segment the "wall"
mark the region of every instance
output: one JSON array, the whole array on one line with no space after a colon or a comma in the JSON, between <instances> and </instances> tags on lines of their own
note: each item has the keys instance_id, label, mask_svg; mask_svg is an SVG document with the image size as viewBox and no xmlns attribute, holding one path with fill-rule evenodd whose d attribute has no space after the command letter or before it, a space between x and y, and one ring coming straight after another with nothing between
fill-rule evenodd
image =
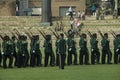
<instances>
[{"instance_id":1,"label":"wall","mask_svg":"<svg viewBox=\"0 0 120 80\"><path fill-rule=\"evenodd\" d=\"M15 14L15 0L7 0L9 1L5 0L4 0L3 4L1 0L0 9L0 16L14 16Z\"/></svg>"},{"instance_id":2,"label":"wall","mask_svg":"<svg viewBox=\"0 0 120 80\"><path fill-rule=\"evenodd\" d=\"M84 10L85 6L85 0L52 0L52 6L51 4L52 8L52 15L55 16L59 16L59 9L60 5L61 7L66 6L76 6L76 11L80 10L80 11ZM15 14L15 5L16 7L15 2L17 0L2 0L6 2L5 3L1 5L0 6L0 16L14 16ZM38 8L41 7L41 0L29 0L29 8L33 8L34 7Z\"/></svg>"},{"instance_id":3,"label":"wall","mask_svg":"<svg viewBox=\"0 0 120 80\"><path fill-rule=\"evenodd\" d=\"M52 10L53 14L52 12L53 16L59 16L59 7L62 6L76 6L76 11L80 11L78 10L83 11L85 7L85 0L51 0L53 1L52 4Z\"/></svg>"}]
</instances>

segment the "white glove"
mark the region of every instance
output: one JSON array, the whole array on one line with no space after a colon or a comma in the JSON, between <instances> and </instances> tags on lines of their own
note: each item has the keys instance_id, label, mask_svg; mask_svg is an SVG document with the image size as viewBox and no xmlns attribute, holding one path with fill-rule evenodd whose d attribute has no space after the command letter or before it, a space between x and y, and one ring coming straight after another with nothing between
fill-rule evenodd
<instances>
[{"instance_id":1,"label":"white glove","mask_svg":"<svg viewBox=\"0 0 120 80\"><path fill-rule=\"evenodd\" d=\"M35 53L35 50L33 50L33 53Z\"/></svg>"},{"instance_id":2,"label":"white glove","mask_svg":"<svg viewBox=\"0 0 120 80\"><path fill-rule=\"evenodd\" d=\"M23 53L22 56L25 56Z\"/></svg>"},{"instance_id":3,"label":"white glove","mask_svg":"<svg viewBox=\"0 0 120 80\"><path fill-rule=\"evenodd\" d=\"M13 55L13 51L11 54Z\"/></svg>"},{"instance_id":4,"label":"white glove","mask_svg":"<svg viewBox=\"0 0 120 80\"><path fill-rule=\"evenodd\" d=\"M73 49L69 48L69 52L70 51Z\"/></svg>"},{"instance_id":5,"label":"white glove","mask_svg":"<svg viewBox=\"0 0 120 80\"><path fill-rule=\"evenodd\" d=\"M3 55L4 53L5 52L0 53Z\"/></svg>"},{"instance_id":6,"label":"white glove","mask_svg":"<svg viewBox=\"0 0 120 80\"><path fill-rule=\"evenodd\" d=\"M115 51L118 52L120 50L118 49Z\"/></svg>"},{"instance_id":7,"label":"white glove","mask_svg":"<svg viewBox=\"0 0 120 80\"><path fill-rule=\"evenodd\" d=\"M44 46L40 46L40 48L44 48Z\"/></svg>"},{"instance_id":8,"label":"white glove","mask_svg":"<svg viewBox=\"0 0 120 80\"><path fill-rule=\"evenodd\" d=\"M94 51L94 49L91 50Z\"/></svg>"}]
</instances>

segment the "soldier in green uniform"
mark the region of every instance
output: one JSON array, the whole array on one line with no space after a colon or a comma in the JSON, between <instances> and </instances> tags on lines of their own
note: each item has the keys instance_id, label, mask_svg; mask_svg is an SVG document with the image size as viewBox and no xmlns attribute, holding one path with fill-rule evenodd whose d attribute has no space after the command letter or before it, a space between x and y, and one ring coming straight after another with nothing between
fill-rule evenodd
<instances>
[{"instance_id":1,"label":"soldier in green uniform","mask_svg":"<svg viewBox=\"0 0 120 80\"><path fill-rule=\"evenodd\" d=\"M56 48L56 66L59 66L59 43L60 39L58 35L58 39L57 37L55 44Z\"/></svg>"},{"instance_id":2,"label":"soldier in green uniform","mask_svg":"<svg viewBox=\"0 0 120 80\"><path fill-rule=\"evenodd\" d=\"M117 33L116 37L113 42L114 46L114 64L118 64L119 60L118 56L120 53L120 35L118 34Z\"/></svg>"},{"instance_id":3,"label":"soldier in green uniform","mask_svg":"<svg viewBox=\"0 0 120 80\"><path fill-rule=\"evenodd\" d=\"M67 39L68 51L68 56L67 63L68 65L72 64L72 53L74 56L74 65L77 65L77 56L76 47L76 43L74 39L74 34L69 34L68 41Z\"/></svg>"},{"instance_id":4,"label":"soldier in green uniform","mask_svg":"<svg viewBox=\"0 0 120 80\"><path fill-rule=\"evenodd\" d=\"M15 66L17 66L17 58L16 45L15 38L17 37L13 36L11 37L11 41L13 45L13 57L15 58L14 65Z\"/></svg>"},{"instance_id":5,"label":"soldier in green uniform","mask_svg":"<svg viewBox=\"0 0 120 80\"><path fill-rule=\"evenodd\" d=\"M59 48L58 47L59 51L59 60L60 62L59 67L60 69L64 69L65 62L66 52L66 40L64 38L64 34L62 32L60 35Z\"/></svg>"},{"instance_id":6,"label":"soldier in green uniform","mask_svg":"<svg viewBox=\"0 0 120 80\"><path fill-rule=\"evenodd\" d=\"M108 38L108 33L105 33L103 38L101 42L102 50L102 57L101 61L102 59L102 64L105 64L106 56L107 55L108 55L107 62L109 64L111 64L112 54L110 49L109 42L110 42Z\"/></svg>"},{"instance_id":7,"label":"soldier in green uniform","mask_svg":"<svg viewBox=\"0 0 120 80\"><path fill-rule=\"evenodd\" d=\"M36 65L37 66L42 66L41 62L42 58L42 56L41 51L39 47L40 47L39 35L35 35L31 37L33 38L32 39L30 45L30 52L31 56L30 61L30 66L33 67Z\"/></svg>"},{"instance_id":8,"label":"soldier in green uniform","mask_svg":"<svg viewBox=\"0 0 120 80\"><path fill-rule=\"evenodd\" d=\"M95 32L92 36L91 40L90 38L91 51L91 64L95 64L96 61L99 65L100 55L100 54L98 46L97 34Z\"/></svg>"},{"instance_id":9,"label":"soldier in green uniform","mask_svg":"<svg viewBox=\"0 0 120 80\"><path fill-rule=\"evenodd\" d=\"M2 47L3 51L2 50L3 58L3 68L7 68L7 63L6 62L8 57L9 59L9 63L8 67L11 68L12 68L13 58L13 46L11 41L9 37L10 36L4 36L4 39L2 43Z\"/></svg>"},{"instance_id":10,"label":"soldier in green uniform","mask_svg":"<svg viewBox=\"0 0 120 80\"><path fill-rule=\"evenodd\" d=\"M54 58L55 60L53 50L52 51L52 46L51 35L46 35L45 42L44 40L44 45L42 45L46 48L44 50L45 56L44 67L47 67L48 65L48 61L50 56L50 65L52 66L56 65L54 63Z\"/></svg>"},{"instance_id":11,"label":"soldier in green uniform","mask_svg":"<svg viewBox=\"0 0 120 80\"><path fill-rule=\"evenodd\" d=\"M19 36L18 35L19 39L17 42L18 57L18 64L17 62L18 68L24 67L28 66L26 65L27 61L28 57L27 59L26 46L27 48L26 44L27 44L25 40L24 35L20 35Z\"/></svg>"},{"instance_id":12,"label":"soldier in green uniform","mask_svg":"<svg viewBox=\"0 0 120 80\"><path fill-rule=\"evenodd\" d=\"M17 64L18 68L22 67L23 59L24 54L22 52L22 36L20 35L18 36L17 47L17 54L18 52L17 57L18 61L17 59Z\"/></svg>"},{"instance_id":13,"label":"soldier in green uniform","mask_svg":"<svg viewBox=\"0 0 120 80\"><path fill-rule=\"evenodd\" d=\"M79 61L80 65L83 65L84 61L83 63L84 59L85 56L85 64L88 65L89 63L89 55L87 45L87 39L85 38L87 38L86 34L83 33L81 37L79 42L80 50Z\"/></svg>"},{"instance_id":14,"label":"soldier in green uniform","mask_svg":"<svg viewBox=\"0 0 120 80\"><path fill-rule=\"evenodd\" d=\"M24 58L25 64L24 62L24 67L28 66L29 56L28 47L27 36L23 35L23 42L22 40L23 48L23 53L25 54Z\"/></svg>"},{"instance_id":15,"label":"soldier in green uniform","mask_svg":"<svg viewBox=\"0 0 120 80\"><path fill-rule=\"evenodd\" d=\"M1 66L2 59L1 48L1 42L0 44L0 68Z\"/></svg>"}]
</instances>

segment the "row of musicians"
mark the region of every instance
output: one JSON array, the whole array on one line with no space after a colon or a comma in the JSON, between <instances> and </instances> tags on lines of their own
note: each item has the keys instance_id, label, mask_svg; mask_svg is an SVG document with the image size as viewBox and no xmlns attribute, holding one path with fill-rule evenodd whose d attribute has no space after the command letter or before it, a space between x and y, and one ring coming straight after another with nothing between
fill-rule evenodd
<instances>
[{"instance_id":1,"label":"row of musicians","mask_svg":"<svg viewBox=\"0 0 120 80\"><path fill-rule=\"evenodd\" d=\"M15 58L15 60L14 65L20 68L20 67L24 67L28 66L29 56L27 37L23 35L21 36L19 36L18 39L17 43L15 43L15 36L13 36L10 40L9 36L4 36L2 44L2 51L0 55L0 65L3 59L3 68L8 68L6 67L12 68L13 58L14 56ZM72 64L72 53L74 56L74 64L76 65L78 64L77 60L77 56L76 47L75 48L76 43L73 37L69 36L67 42L64 38L64 36L62 33L62 37L57 38L56 41L56 65L59 65L61 61L59 61L63 58L58 57L61 55L59 54L64 54L64 59L62 63L65 63L66 55L66 50L69 52L68 53L67 60L67 64L70 65ZM30 46L30 65L31 67L38 66L42 66L42 55L39 45L40 47L39 40L39 35L34 35L33 37L32 35ZM55 65L55 58L54 53L52 48L51 35L46 35L46 37L44 43L44 47L45 47L44 51L45 55L44 64L45 67L48 66L49 56L50 58L50 65L53 66ZM79 50L80 54L79 55L79 64L89 64L89 55L87 45L86 34L82 34L80 39L79 42L80 49ZM102 50L101 63L104 64L106 63L106 58L108 64L111 64L112 57L112 53L110 49L108 37L108 34L106 33L105 32L104 37L101 42ZM100 63L100 52L99 52L97 36L98 35L94 34L93 35L90 41L91 47L91 64ZM116 37L114 41L114 62L116 65L120 61L119 57L120 51L120 35L116 35ZM63 43L65 44L61 44L60 41L62 38L64 42ZM9 58L9 63L7 67L7 64L7 58ZM66 43L68 47L67 49L66 49ZM16 52L16 48L17 46L17 50Z\"/></svg>"}]
</instances>

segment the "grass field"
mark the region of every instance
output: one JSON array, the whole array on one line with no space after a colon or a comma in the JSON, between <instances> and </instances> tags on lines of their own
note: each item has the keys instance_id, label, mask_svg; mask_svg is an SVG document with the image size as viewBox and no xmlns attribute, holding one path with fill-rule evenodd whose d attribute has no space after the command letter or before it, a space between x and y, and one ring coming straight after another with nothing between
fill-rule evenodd
<instances>
[{"instance_id":1,"label":"grass field","mask_svg":"<svg viewBox=\"0 0 120 80\"><path fill-rule=\"evenodd\" d=\"M0 68L0 80L120 80L120 64L114 65L116 64L109 65L107 64L103 65L99 64L100 65L84 65L80 66L82 65L72 66L74 65L70 66L65 66L65 69L63 70L61 70L57 67L43 67L29 68L31 67L25 68L20 68L8 69L4 69Z\"/></svg>"},{"instance_id":2,"label":"grass field","mask_svg":"<svg viewBox=\"0 0 120 80\"><path fill-rule=\"evenodd\" d=\"M64 70L60 70L59 67L49 67L51 66L45 67L37 67L33 68L29 67L25 68L20 68L6 69L0 68L0 80L120 80L120 64L98 64L94 65L77 65L65 66L65 69ZM43 56L42 59L43 57L42 63L44 63L44 54ZM43 49L42 52L43 54ZM113 63L113 58L112 61Z\"/></svg>"}]
</instances>

